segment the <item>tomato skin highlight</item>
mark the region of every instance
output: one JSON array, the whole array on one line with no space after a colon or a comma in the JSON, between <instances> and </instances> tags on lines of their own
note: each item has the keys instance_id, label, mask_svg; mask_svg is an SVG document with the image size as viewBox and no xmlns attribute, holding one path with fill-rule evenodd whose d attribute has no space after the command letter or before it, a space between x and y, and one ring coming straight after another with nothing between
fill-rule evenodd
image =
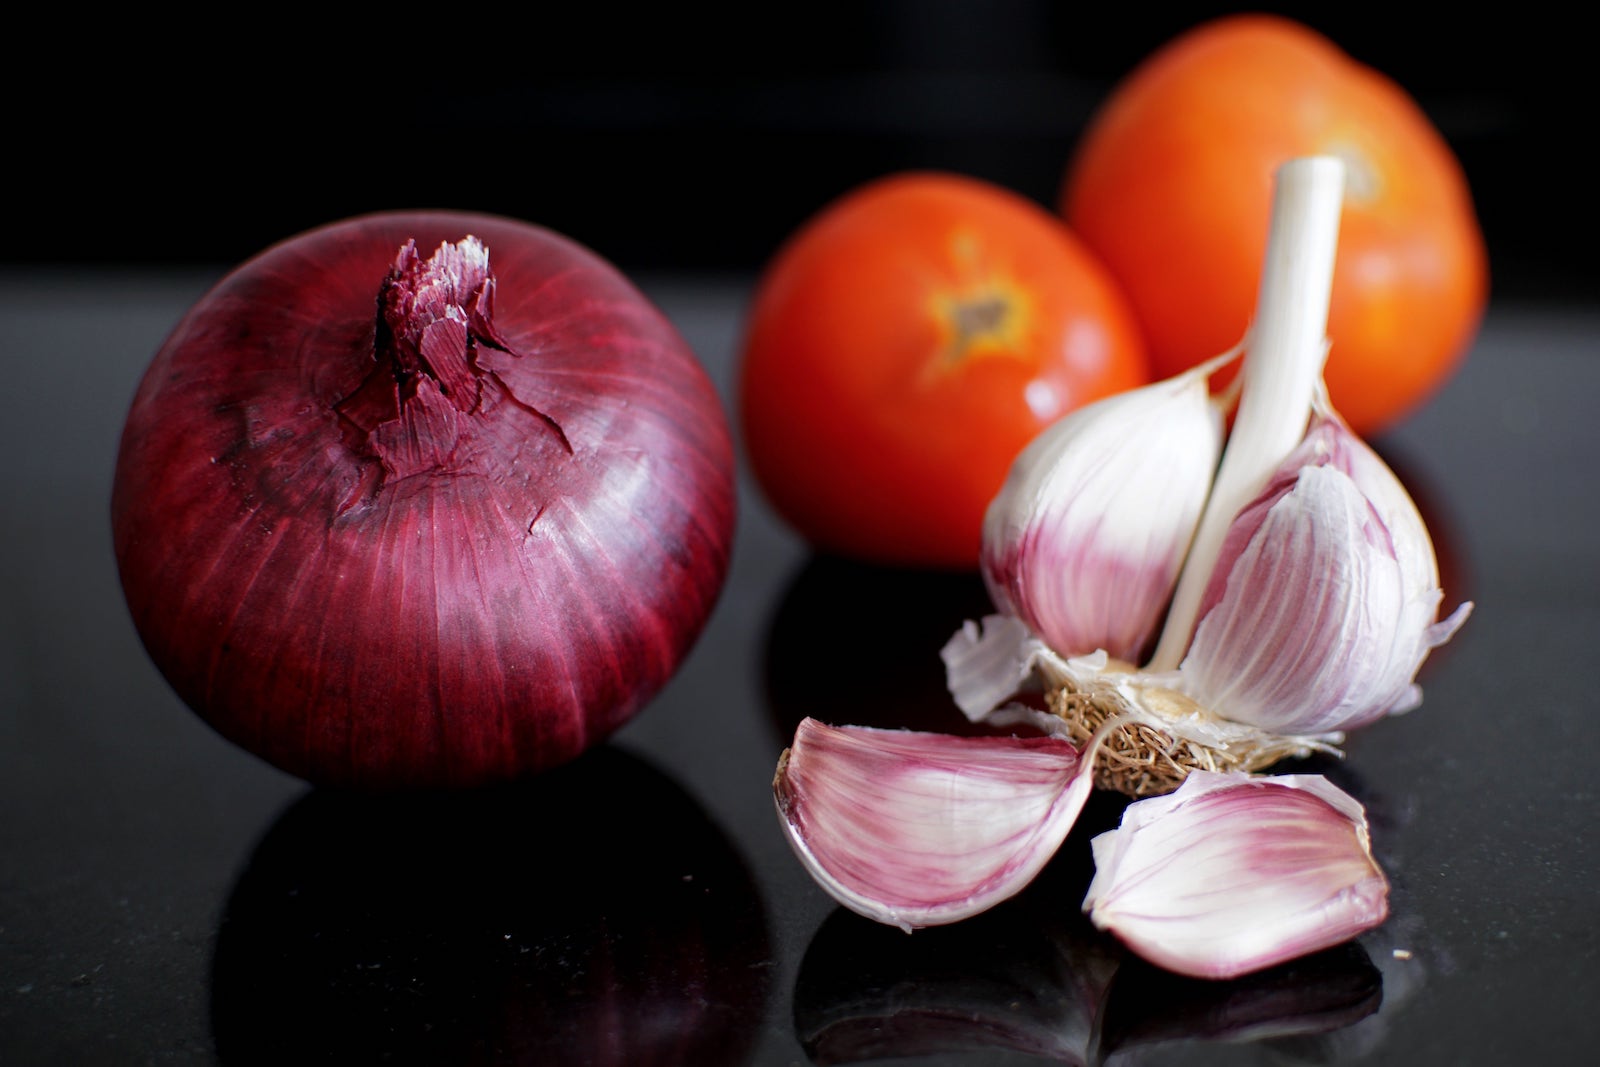
<instances>
[{"instance_id":1,"label":"tomato skin highlight","mask_svg":"<svg viewBox=\"0 0 1600 1067\"><path fill-rule=\"evenodd\" d=\"M1274 172L1288 158L1334 154L1347 161L1347 185L1328 326L1330 350L1326 376L1334 404L1358 433L1374 435L1404 419L1450 378L1474 341L1489 295L1487 254L1465 174L1446 141L1417 104L1386 75L1360 64L1312 29L1281 16L1237 14L1202 24L1156 50L1114 88L1077 145L1064 175L1058 210L1117 276L1144 328L1156 377L1177 373L1238 343L1249 327L1264 252Z\"/></svg>"},{"instance_id":2,"label":"tomato skin highlight","mask_svg":"<svg viewBox=\"0 0 1600 1067\"><path fill-rule=\"evenodd\" d=\"M1085 403L1150 380L1141 334L1122 293L1097 259L1053 213L1020 195L977 179L935 172L909 172L882 178L846 193L801 226L776 253L756 285L741 355L738 408L745 448L755 479L778 514L819 551L873 563L943 569L971 569L977 566L983 514L1019 450L1047 424Z\"/></svg>"}]
</instances>

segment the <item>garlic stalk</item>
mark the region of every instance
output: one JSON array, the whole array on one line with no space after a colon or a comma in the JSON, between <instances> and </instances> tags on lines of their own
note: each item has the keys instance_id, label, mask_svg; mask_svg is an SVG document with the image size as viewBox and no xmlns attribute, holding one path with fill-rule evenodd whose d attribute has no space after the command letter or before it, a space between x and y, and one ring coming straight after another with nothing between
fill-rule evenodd
<instances>
[{"instance_id":1,"label":"garlic stalk","mask_svg":"<svg viewBox=\"0 0 1600 1067\"><path fill-rule=\"evenodd\" d=\"M1320 776L1257 777L1196 771L1173 793L1136 802L1127 808L1119 826L1092 841L1096 871L1083 905L1093 924L1114 934L1145 959L1178 973L1205 978L1231 978L1336 945L1380 924L1387 917L1388 882L1372 857L1365 813L1358 802Z\"/></svg>"},{"instance_id":2,"label":"garlic stalk","mask_svg":"<svg viewBox=\"0 0 1600 1067\"><path fill-rule=\"evenodd\" d=\"M1344 164L1336 157L1311 157L1291 161L1279 169L1255 315L1241 372L1243 382L1238 413L1199 528L1150 669L1165 670L1177 666L1188 643L1200 597L1232 518L1256 495L1268 475L1302 438L1327 351L1325 335L1344 182Z\"/></svg>"}]
</instances>

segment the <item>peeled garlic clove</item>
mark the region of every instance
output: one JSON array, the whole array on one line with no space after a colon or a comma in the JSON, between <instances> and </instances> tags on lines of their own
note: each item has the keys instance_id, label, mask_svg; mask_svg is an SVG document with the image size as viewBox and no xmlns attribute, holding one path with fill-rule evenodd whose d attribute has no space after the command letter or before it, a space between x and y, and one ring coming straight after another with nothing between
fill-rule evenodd
<instances>
[{"instance_id":1,"label":"peeled garlic clove","mask_svg":"<svg viewBox=\"0 0 1600 1067\"><path fill-rule=\"evenodd\" d=\"M1183 687L1202 703L1235 721L1286 734L1321 734L1357 728L1390 713L1408 710L1421 700L1413 679L1429 651L1449 638L1471 610L1467 604L1442 623L1435 622L1441 595L1431 542L1416 507L1389 468L1328 411L1318 415L1305 439L1230 526L1200 606L1200 623L1181 669Z\"/></svg>"},{"instance_id":2,"label":"peeled garlic clove","mask_svg":"<svg viewBox=\"0 0 1600 1067\"><path fill-rule=\"evenodd\" d=\"M1097 836L1092 842L1096 871L1083 905L1093 924L1114 934L1144 959L1178 973L1203 978L1233 978L1338 944L1382 923L1388 914L1388 882L1372 857L1364 811L1358 802L1318 774L1266 777L1193 771L1175 793L1131 803L1117 829Z\"/></svg>"},{"instance_id":3,"label":"peeled garlic clove","mask_svg":"<svg viewBox=\"0 0 1600 1067\"><path fill-rule=\"evenodd\" d=\"M1060 847L1082 809L1093 780L1072 744L1056 738L972 737L851 726L833 727L808 718L799 725L793 743L780 761L773 785L778 813L797 856L820 886L846 907L869 918L906 929L949 923L980 913L1023 889Z\"/></svg>"},{"instance_id":4,"label":"peeled garlic clove","mask_svg":"<svg viewBox=\"0 0 1600 1067\"><path fill-rule=\"evenodd\" d=\"M1207 378L1229 355L1173 378L1098 401L1076 411L1046 429L1019 456L986 515L980 566L997 609L1022 618L1055 652L1070 656L1102 649L1118 659L1135 661L1153 640L1201 512L1221 448L1223 418L1209 395Z\"/></svg>"}]
</instances>

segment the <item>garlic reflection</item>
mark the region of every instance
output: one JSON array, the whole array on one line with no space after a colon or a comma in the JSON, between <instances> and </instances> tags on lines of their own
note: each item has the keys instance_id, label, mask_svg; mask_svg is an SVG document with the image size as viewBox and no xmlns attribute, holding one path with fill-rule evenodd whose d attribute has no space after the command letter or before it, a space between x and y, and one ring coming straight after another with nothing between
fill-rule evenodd
<instances>
[{"instance_id":1,"label":"garlic reflection","mask_svg":"<svg viewBox=\"0 0 1600 1067\"><path fill-rule=\"evenodd\" d=\"M1094 925L1113 933L1144 958L1176 973L1205 978L1231 978L1336 945L1380 924L1388 915L1388 882L1372 857L1364 811L1359 803L1321 776L1296 775L1265 777L1196 771L1173 793L1136 802L1126 809L1120 827L1093 839L1096 872L1083 905Z\"/></svg>"},{"instance_id":2,"label":"garlic reflection","mask_svg":"<svg viewBox=\"0 0 1600 1067\"><path fill-rule=\"evenodd\" d=\"M1392 1005L1386 978L1360 940L1227 982L1196 979L1144 964L1063 901L1081 898L1088 872L1073 869L1062 878L1053 864L1042 879L1008 905L957 925L924 931L910 938L838 908L819 925L804 953L793 988L795 1031L803 1049L815 1064L914 1062L990 1062L1017 1052L1028 1062L1104 1067L1142 1063L1152 1045L1167 1052L1160 1062L1186 1062L1225 1042L1235 1058L1252 1045L1263 1062L1280 1062L1276 1047L1293 1040L1298 1050L1349 1049L1368 1033L1361 1025ZM1332 1057L1298 1055L1292 1062L1333 1062Z\"/></svg>"}]
</instances>

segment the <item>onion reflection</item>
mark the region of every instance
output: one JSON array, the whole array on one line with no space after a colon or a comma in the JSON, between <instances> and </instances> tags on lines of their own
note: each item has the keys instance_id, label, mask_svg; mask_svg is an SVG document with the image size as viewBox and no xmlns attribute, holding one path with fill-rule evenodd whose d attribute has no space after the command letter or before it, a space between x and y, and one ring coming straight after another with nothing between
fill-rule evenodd
<instances>
[{"instance_id":1,"label":"onion reflection","mask_svg":"<svg viewBox=\"0 0 1600 1067\"><path fill-rule=\"evenodd\" d=\"M669 779L632 755L606 745L526 785L462 795L363 798L316 790L292 806L265 835L233 890L217 938L213 968L212 1023L220 1061L228 1064L301 1062L683 1064L741 1063L748 1058L767 999L768 930L754 883L733 847L696 804Z\"/></svg>"}]
</instances>

